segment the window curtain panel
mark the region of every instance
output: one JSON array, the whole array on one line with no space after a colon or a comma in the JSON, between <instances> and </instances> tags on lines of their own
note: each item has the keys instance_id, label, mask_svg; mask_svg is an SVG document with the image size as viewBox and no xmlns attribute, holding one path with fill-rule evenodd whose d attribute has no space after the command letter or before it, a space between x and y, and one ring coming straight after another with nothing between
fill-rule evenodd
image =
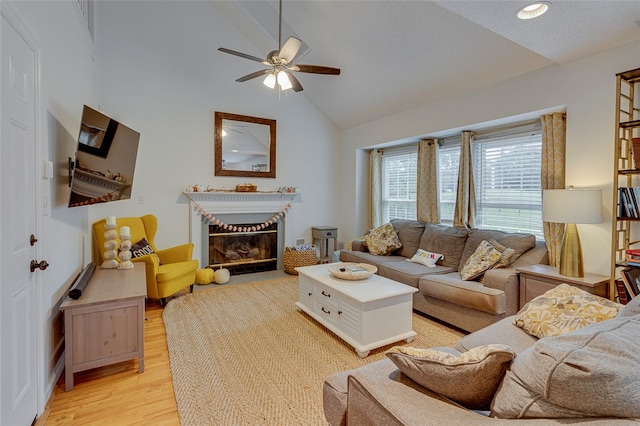
<instances>
[{"instance_id":1,"label":"window curtain panel","mask_svg":"<svg viewBox=\"0 0 640 426\"><path fill-rule=\"evenodd\" d=\"M370 178L369 182L370 186L370 206L369 210L370 214L369 221L370 222L369 227L371 229L382 225L382 151L377 149L372 149L370 153Z\"/></svg>"},{"instance_id":2,"label":"window curtain panel","mask_svg":"<svg viewBox=\"0 0 640 426\"><path fill-rule=\"evenodd\" d=\"M471 142L473 138L473 132L469 131L463 131L461 137L460 159L456 200L453 223L455 227L472 228L474 224L476 209L475 193L471 152Z\"/></svg>"},{"instance_id":3,"label":"window curtain panel","mask_svg":"<svg viewBox=\"0 0 640 426\"><path fill-rule=\"evenodd\" d=\"M439 223L440 221L438 196L437 161L437 142L433 139L421 140L418 144L417 186L417 203L416 211L417 219L422 222Z\"/></svg>"},{"instance_id":4,"label":"window curtain panel","mask_svg":"<svg viewBox=\"0 0 640 426\"><path fill-rule=\"evenodd\" d=\"M565 189L566 165L566 114L558 112L541 116L542 126L542 150L541 181L542 189ZM544 238L546 243L550 266L559 267L561 245L564 232L565 225L556 223L543 222L543 226Z\"/></svg>"}]
</instances>

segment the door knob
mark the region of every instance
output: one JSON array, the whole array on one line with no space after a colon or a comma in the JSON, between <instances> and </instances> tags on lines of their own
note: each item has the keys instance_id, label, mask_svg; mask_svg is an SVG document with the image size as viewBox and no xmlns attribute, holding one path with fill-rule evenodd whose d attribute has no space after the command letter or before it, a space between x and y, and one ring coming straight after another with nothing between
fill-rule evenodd
<instances>
[{"instance_id":1,"label":"door knob","mask_svg":"<svg viewBox=\"0 0 640 426\"><path fill-rule=\"evenodd\" d=\"M32 260L30 264L30 271L33 272L37 269L44 270L49 266L48 262L45 260L39 262L36 260Z\"/></svg>"},{"instance_id":2,"label":"door knob","mask_svg":"<svg viewBox=\"0 0 640 426\"><path fill-rule=\"evenodd\" d=\"M34 246L34 245L38 240L33 233L32 235L31 233L30 238L30 245L33 246Z\"/></svg>"}]
</instances>

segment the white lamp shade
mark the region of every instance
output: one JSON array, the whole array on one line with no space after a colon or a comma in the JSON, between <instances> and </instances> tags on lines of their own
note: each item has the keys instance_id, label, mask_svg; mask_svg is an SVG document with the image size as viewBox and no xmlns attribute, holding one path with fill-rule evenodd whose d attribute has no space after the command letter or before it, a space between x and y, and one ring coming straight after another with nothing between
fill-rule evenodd
<instances>
[{"instance_id":1,"label":"white lamp shade","mask_svg":"<svg viewBox=\"0 0 640 426\"><path fill-rule=\"evenodd\" d=\"M276 77L272 72L270 75L269 73L265 79L264 78L263 84L268 87L272 89L275 87L276 81Z\"/></svg>"},{"instance_id":2,"label":"white lamp shade","mask_svg":"<svg viewBox=\"0 0 640 426\"><path fill-rule=\"evenodd\" d=\"M280 86L282 90L287 90L293 87L288 76L285 71L279 71L277 75L277 81Z\"/></svg>"},{"instance_id":3,"label":"white lamp shade","mask_svg":"<svg viewBox=\"0 0 640 426\"><path fill-rule=\"evenodd\" d=\"M589 224L601 223L602 197L601 190L553 189L553 190L543 190L543 221L558 223Z\"/></svg>"}]
</instances>

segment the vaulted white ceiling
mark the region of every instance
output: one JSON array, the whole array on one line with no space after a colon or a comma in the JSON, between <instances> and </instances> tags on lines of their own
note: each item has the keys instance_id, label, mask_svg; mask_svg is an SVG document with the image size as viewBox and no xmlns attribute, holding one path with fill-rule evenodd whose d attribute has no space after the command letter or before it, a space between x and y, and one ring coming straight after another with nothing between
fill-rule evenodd
<instances>
[{"instance_id":1,"label":"vaulted white ceiling","mask_svg":"<svg viewBox=\"0 0 640 426\"><path fill-rule=\"evenodd\" d=\"M549 12L537 19L522 21L515 16L518 9L530 2L517 0L463 1L454 0L422 1L389 0L381 1L283 0L283 43L290 34L301 38L312 50L300 62L342 68L340 77L301 73L296 74L305 91L288 96L305 96L340 129L346 129L466 91L470 91L550 65L563 63L640 40L640 0L552 0ZM243 49L246 44L219 46L261 57L278 46L278 1L215 1L216 7L229 18L251 43L254 49ZM258 63L217 52L223 66L238 70L238 77L264 67ZM262 85L262 77L239 84L255 85L256 90L269 90ZM640 68L640 50L637 59Z\"/></svg>"}]
</instances>

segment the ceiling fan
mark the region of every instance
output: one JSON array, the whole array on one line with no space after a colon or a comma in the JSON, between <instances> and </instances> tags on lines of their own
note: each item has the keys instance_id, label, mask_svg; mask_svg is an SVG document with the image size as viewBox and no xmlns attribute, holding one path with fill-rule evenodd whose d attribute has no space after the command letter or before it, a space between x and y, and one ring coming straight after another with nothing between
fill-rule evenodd
<instances>
[{"instance_id":1,"label":"ceiling fan","mask_svg":"<svg viewBox=\"0 0 640 426\"><path fill-rule=\"evenodd\" d=\"M300 40L296 37L290 36L282 46L281 42L282 36L282 0L279 0L279 26L278 49L268 53L266 59L259 58L255 56L220 47L219 51L262 63L270 68L251 73L235 80L238 82L244 82L265 75L267 75L263 83L270 88L275 88L276 81L282 90L292 89L296 92L303 91L302 86L293 73L294 72L334 75L339 75L341 71L337 68L315 65L296 64L299 60L311 50Z\"/></svg>"}]
</instances>

